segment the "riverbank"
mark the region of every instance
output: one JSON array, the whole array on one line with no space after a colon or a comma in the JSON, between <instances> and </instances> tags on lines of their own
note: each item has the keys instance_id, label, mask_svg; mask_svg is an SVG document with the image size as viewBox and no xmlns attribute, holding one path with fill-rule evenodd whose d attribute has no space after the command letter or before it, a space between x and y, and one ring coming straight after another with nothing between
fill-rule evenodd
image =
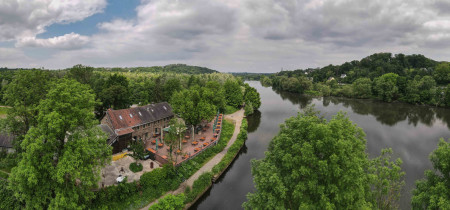
<instances>
[{"instance_id":1,"label":"riverbank","mask_svg":"<svg viewBox=\"0 0 450 210\"><path fill-rule=\"evenodd\" d=\"M179 194L185 192L186 188L189 187L189 189L195 185L195 181L199 179L203 174L211 172L214 167L215 166L220 163L220 162L227 153L229 149L235 142L238 138L238 136L241 130L242 121L244 117L244 110L242 109L230 115L225 115L225 119L230 120L234 122L234 131L232 136L224 149L213 157L198 170L184 182L175 190L167 193L143 208L141 209L149 209L150 207L158 202L158 200L170 194L175 194L173 195ZM200 197L199 195L195 197Z\"/></svg>"}]
</instances>

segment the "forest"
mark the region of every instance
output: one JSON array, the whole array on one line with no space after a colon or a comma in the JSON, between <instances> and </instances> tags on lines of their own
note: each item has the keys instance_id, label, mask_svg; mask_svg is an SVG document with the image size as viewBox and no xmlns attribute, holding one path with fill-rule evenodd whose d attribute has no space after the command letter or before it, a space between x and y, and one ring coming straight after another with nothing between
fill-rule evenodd
<instances>
[{"instance_id":1,"label":"forest","mask_svg":"<svg viewBox=\"0 0 450 210\"><path fill-rule=\"evenodd\" d=\"M415 104L423 104L446 107L450 106L450 63L446 62L438 62L421 55L410 55L386 53L377 53L356 61L346 62L341 65L330 65L320 68L310 69L301 69L290 71L283 71L267 76L261 76L260 80L263 85L272 86L274 89L317 96L338 96L354 98L375 98L386 102L399 101Z\"/></svg>"}]
</instances>

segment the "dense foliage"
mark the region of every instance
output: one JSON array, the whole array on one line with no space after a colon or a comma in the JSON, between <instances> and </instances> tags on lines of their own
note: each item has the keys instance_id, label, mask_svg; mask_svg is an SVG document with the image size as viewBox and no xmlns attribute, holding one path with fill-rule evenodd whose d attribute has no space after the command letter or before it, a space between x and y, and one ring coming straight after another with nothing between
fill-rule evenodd
<instances>
[{"instance_id":1,"label":"dense foliage","mask_svg":"<svg viewBox=\"0 0 450 210\"><path fill-rule=\"evenodd\" d=\"M20 145L23 151L17 167L13 168L9 178L10 186L18 200L25 203L27 208L48 208L52 209L69 208L84 208L94 196L92 189L96 188L100 179L100 169L111 160L111 148L106 143L106 135L96 126L93 111L96 104L94 95L87 85L83 85L73 80L63 79L53 83L45 99L41 100L37 107L38 113L36 121L36 126L29 129Z\"/></svg>"},{"instance_id":2,"label":"dense foliage","mask_svg":"<svg viewBox=\"0 0 450 210\"><path fill-rule=\"evenodd\" d=\"M139 172L143 170L143 165L140 163L133 162L129 165L129 168L132 172L137 173L135 172Z\"/></svg>"},{"instance_id":3,"label":"dense foliage","mask_svg":"<svg viewBox=\"0 0 450 210\"><path fill-rule=\"evenodd\" d=\"M157 204L153 205L148 209L153 210L179 210L183 209L184 205L185 196L182 192L181 194L175 196L175 195L170 194L161 199L159 199Z\"/></svg>"},{"instance_id":4,"label":"dense foliage","mask_svg":"<svg viewBox=\"0 0 450 210\"><path fill-rule=\"evenodd\" d=\"M363 131L349 120L343 113L339 113L329 121L318 116L313 110L307 109L306 113L301 113L297 116L289 118L281 127L279 134L271 141L265 159L252 161L252 171L257 192L248 194L248 200L243 206L247 209L350 209L381 208L394 206L399 196L399 189L402 185L401 179L403 175L399 169L401 161L389 162L390 156L384 157L380 159L370 160L365 152L365 135Z\"/></svg>"},{"instance_id":5,"label":"dense foliage","mask_svg":"<svg viewBox=\"0 0 450 210\"><path fill-rule=\"evenodd\" d=\"M430 158L433 166L433 170L429 170L425 171L425 179L420 180L416 182L416 189L413 191L412 204L413 209L450 209L450 139L446 141L444 139L440 139L437 149L431 153Z\"/></svg>"},{"instance_id":6,"label":"dense foliage","mask_svg":"<svg viewBox=\"0 0 450 210\"><path fill-rule=\"evenodd\" d=\"M317 96L339 96L359 98L376 98L387 102L396 101L402 101L414 104L426 104L438 106L450 106L450 90L448 86L450 81L450 64L446 62L437 62L427 58L422 55L408 55L398 54L393 56L391 53L377 53L357 61L347 62L341 65L330 65L322 68L288 71L283 71L270 76L261 76L260 82L265 86L271 86L278 90L300 93L304 93Z\"/></svg>"}]
</instances>

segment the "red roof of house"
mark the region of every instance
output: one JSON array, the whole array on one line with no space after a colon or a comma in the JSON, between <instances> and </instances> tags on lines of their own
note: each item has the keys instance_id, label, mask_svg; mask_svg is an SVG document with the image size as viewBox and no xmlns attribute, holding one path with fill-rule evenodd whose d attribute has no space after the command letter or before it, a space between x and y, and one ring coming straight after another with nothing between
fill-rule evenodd
<instances>
[{"instance_id":1,"label":"red roof of house","mask_svg":"<svg viewBox=\"0 0 450 210\"><path fill-rule=\"evenodd\" d=\"M160 102L162 103L152 104L148 105L139 107L135 107L127 109L116 110L108 109L106 115L110 120L114 131L119 135L121 135L132 132L132 127L137 126L143 124L149 123L169 117L173 117L174 115L170 106L167 102ZM124 131L125 128L130 128ZM118 132L122 133L124 134L119 134Z\"/></svg>"}]
</instances>

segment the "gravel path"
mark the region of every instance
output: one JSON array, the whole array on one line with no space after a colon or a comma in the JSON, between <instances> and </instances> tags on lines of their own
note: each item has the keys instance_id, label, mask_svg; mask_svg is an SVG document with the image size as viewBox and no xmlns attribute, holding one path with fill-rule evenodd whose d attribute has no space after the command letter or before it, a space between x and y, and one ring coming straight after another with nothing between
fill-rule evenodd
<instances>
[{"instance_id":1,"label":"gravel path","mask_svg":"<svg viewBox=\"0 0 450 210\"><path fill-rule=\"evenodd\" d=\"M207 172L211 171L214 166L220 162L227 152L229 148L235 142L240 131L240 126L241 126L244 115L244 110L242 109L230 115L225 115L225 118L231 120L235 123L235 127L234 132L226 147L221 152L216 155L204 165L195 173L187 180L181 184L179 188L177 190L166 193L163 197L168 194L178 194L184 192L184 191L187 185L188 186L192 187L193 184L195 180L197 180L199 176L205 172ZM150 209L148 208L159 200L156 200L151 203L142 209Z\"/></svg>"}]
</instances>

